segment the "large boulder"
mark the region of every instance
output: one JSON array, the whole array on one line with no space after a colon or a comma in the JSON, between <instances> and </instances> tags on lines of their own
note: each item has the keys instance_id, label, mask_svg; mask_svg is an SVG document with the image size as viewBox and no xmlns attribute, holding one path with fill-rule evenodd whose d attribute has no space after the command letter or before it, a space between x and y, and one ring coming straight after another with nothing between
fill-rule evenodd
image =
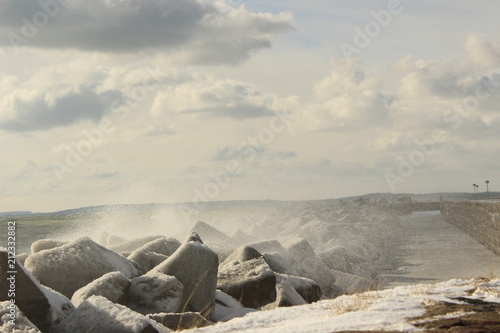
<instances>
[{"instance_id":1,"label":"large boulder","mask_svg":"<svg viewBox=\"0 0 500 333\"><path fill-rule=\"evenodd\" d=\"M26 268L43 284L50 287L68 297L72 297L74 292L89 283L107 273L115 271L120 271L128 278L134 277L140 275L140 272L134 263L114 252L107 249L91 240L90 238L84 237L68 243L62 246L33 254L26 259Z\"/></svg>"},{"instance_id":2,"label":"large boulder","mask_svg":"<svg viewBox=\"0 0 500 333\"><path fill-rule=\"evenodd\" d=\"M267 304L262 308L265 310L270 310L274 309L278 307L284 307L300 305L307 304L307 303L293 287L288 281L283 280L276 283L276 300L272 303Z\"/></svg>"},{"instance_id":3,"label":"large boulder","mask_svg":"<svg viewBox=\"0 0 500 333\"><path fill-rule=\"evenodd\" d=\"M272 270L277 273L298 276L300 275L296 269L288 262L279 255L280 254L274 253L264 253L263 256L265 260Z\"/></svg>"},{"instance_id":4,"label":"large boulder","mask_svg":"<svg viewBox=\"0 0 500 333\"><path fill-rule=\"evenodd\" d=\"M184 292L180 312L188 311L199 312L205 317L214 309L215 303L215 291L217 284L217 275L219 259L217 254L204 244L198 234L193 232L179 248L165 261L151 270L148 274L153 273L162 273L168 275L175 276L181 283L184 287Z\"/></svg>"},{"instance_id":5,"label":"large boulder","mask_svg":"<svg viewBox=\"0 0 500 333\"><path fill-rule=\"evenodd\" d=\"M168 256L147 250L141 250L139 249L127 255L127 259L137 263L143 273L147 272L164 261L168 258ZM122 253L123 256L127 253Z\"/></svg>"},{"instance_id":6,"label":"large boulder","mask_svg":"<svg viewBox=\"0 0 500 333\"><path fill-rule=\"evenodd\" d=\"M96 295L104 297L115 303L125 304L131 283L129 279L122 273L118 271L110 272L91 282L85 286L77 290L72 296L71 300L76 307L92 296Z\"/></svg>"},{"instance_id":7,"label":"large boulder","mask_svg":"<svg viewBox=\"0 0 500 333\"><path fill-rule=\"evenodd\" d=\"M29 256L31 254L25 253L19 253L21 254L17 254L16 257L17 261L23 265L24 265L26 260Z\"/></svg>"},{"instance_id":8,"label":"large boulder","mask_svg":"<svg viewBox=\"0 0 500 333\"><path fill-rule=\"evenodd\" d=\"M147 317L131 310L123 305L116 304L101 296L92 296L81 304L73 313L64 320L54 329L53 333L66 333L70 332L75 333L98 332L135 333L166 333L170 331L166 327Z\"/></svg>"},{"instance_id":9,"label":"large boulder","mask_svg":"<svg viewBox=\"0 0 500 333\"><path fill-rule=\"evenodd\" d=\"M144 314L177 312L181 308L183 297L183 286L175 277L156 272L151 273L132 279L132 283L128 297L128 307L135 311Z\"/></svg>"},{"instance_id":10,"label":"large boulder","mask_svg":"<svg viewBox=\"0 0 500 333\"><path fill-rule=\"evenodd\" d=\"M206 319L198 313L194 312L185 312L183 313L161 313L151 314L147 316L156 321L164 326L176 331L195 328L204 327L214 324Z\"/></svg>"},{"instance_id":11,"label":"large boulder","mask_svg":"<svg viewBox=\"0 0 500 333\"><path fill-rule=\"evenodd\" d=\"M0 248L0 301L7 301L11 299L9 293L13 291L15 292L16 305L32 323L42 331L46 332L50 331L51 327L59 322L72 312L74 308L73 304L64 296L42 285L26 270L24 266L15 260L13 266L9 266L14 262L9 260L8 252L4 248ZM18 271L14 274L8 273L10 271ZM11 280L15 282L11 286Z\"/></svg>"},{"instance_id":12,"label":"large boulder","mask_svg":"<svg viewBox=\"0 0 500 333\"><path fill-rule=\"evenodd\" d=\"M217 288L228 294L234 298L240 301L243 306L253 308L258 308L263 306L276 300L276 278L274 273L263 258L247 260L243 262L233 261L227 262L219 268Z\"/></svg>"},{"instance_id":13,"label":"large boulder","mask_svg":"<svg viewBox=\"0 0 500 333\"><path fill-rule=\"evenodd\" d=\"M36 253L41 251L44 250L50 249L64 245L67 242L50 239L40 239L38 240L37 240L31 244L31 254Z\"/></svg>"},{"instance_id":14,"label":"large boulder","mask_svg":"<svg viewBox=\"0 0 500 333\"><path fill-rule=\"evenodd\" d=\"M316 255L313 248L306 239L300 238L296 238L289 241L286 248L292 257L293 258L292 263L297 268L301 276L306 277L313 280L319 284L327 295L329 291L333 286L335 282L335 278L324 263Z\"/></svg>"},{"instance_id":15,"label":"large boulder","mask_svg":"<svg viewBox=\"0 0 500 333\"><path fill-rule=\"evenodd\" d=\"M39 329L25 316L15 304L9 301L0 302L0 332L5 333L41 333Z\"/></svg>"},{"instance_id":16,"label":"large boulder","mask_svg":"<svg viewBox=\"0 0 500 333\"><path fill-rule=\"evenodd\" d=\"M246 245L257 250L258 252L263 253L276 253L281 257L287 261L290 262L293 260L288 252L282 245L279 241L275 240L266 240L257 242L251 243Z\"/></svg>"},{"instance_id":17,"label":"large boulder","mask_svg":"<svg viewBox=\"0 0 500 333\"><path fill-rule=\"evenodd\" d=\"M263 309L268 310L278 307L284 307L300 305L315 302L321 299L322 295L320 286L312 280L306 278L281 274L276 274L276 299L273 303L267 304Z\"/></svg>"},{"instance_id":18,"label":"large boulder","mask_svg":"<svg viewBox=\"0 0 500 333\"><path fill-rule=\"evenodd\" d=\"M143 268L145 272L150 270L165 260L170 256L180 247L181 243L176 239L172 238L167 238L163 237L154 240L145 244L131 253L127 258L136 262Z\"/></svg>"},{"instance_id":19,"label":"large boulder","mask_svg":"<svg viewBox=\"0 0 500 333\"><path fill-rule=\"evenodd\" d=\"M302 277L292 276L284 274L276 274L277 278L277 282L280 284L285 284L290 286L303 298L306 303L312 303L318 301L322 298L322 294L321 287L314 281L310 279Z\"/></svg>"},{"instance_id":20,"label":"large boulder","mask_svg":"<svg viewBox=\"0 0 500 333\"><path fill-rule=\"evenodd\" d=\"M238 245L233 239L223 232L217 229L202 221L197 221L193 226L190 231L190 233L195 232L202 238L205 244L219 254L221 258L227 257Z\"/></svg>"},{"instance_id":21,"label":"large boulder","mask_svg":"<svg viewBox=\"0 0 500 333\"><path fill-rule=\"evenodd\" d=\"M230 262L237 262L239 263L253 259L257 259L262 257L262 254L253 248L249 246L243 245L237 249L232 252L224 261L221 265L223 266L224 265Z\"/></svg>"},{"instance_id":22,"label":"large boulder","mask_svg":"<svg viewBox=\"0 0 500 333\"><path fill-rule=\"evenodd\" d=\"M349 261L347 251L345 247L341 246L337 246L330 248L319 253L319 257L325 264L329 269L340 271L352 274L353 272L353 267Z\"/></svg>"},{"instance_id":23,"label":"large boulder","mask_svg":"<svg viewBox=\"0 0 500 333\"><path fill-rule=\"evenodd\" d=\"M227 321L237 317L241 317L245 315L250 312L259 311L256 309L243 307L238 301L229 295L225 293L220 290L216 290L216 303L214 311L210 315L210 320L216 322L223 321Z\"/></svg>"}]
</instances>

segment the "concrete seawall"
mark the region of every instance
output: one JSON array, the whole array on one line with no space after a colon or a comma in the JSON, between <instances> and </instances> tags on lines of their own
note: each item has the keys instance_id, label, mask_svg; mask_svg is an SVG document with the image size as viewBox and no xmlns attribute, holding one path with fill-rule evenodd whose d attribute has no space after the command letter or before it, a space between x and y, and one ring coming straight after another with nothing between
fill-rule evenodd
<instances>
[{"instance_id":1,"label":"concrete seawall","mask_svg":"<svg viewBox=\"0 0 500 333\"><path fill-rule=\"evenodd\" d=\"M447 222L456 226L463 231L468 234L496 254L500 256L500 201L453 201L443 202L441 206L441 211L444 217Z\"/></svg>"}]
</instances>

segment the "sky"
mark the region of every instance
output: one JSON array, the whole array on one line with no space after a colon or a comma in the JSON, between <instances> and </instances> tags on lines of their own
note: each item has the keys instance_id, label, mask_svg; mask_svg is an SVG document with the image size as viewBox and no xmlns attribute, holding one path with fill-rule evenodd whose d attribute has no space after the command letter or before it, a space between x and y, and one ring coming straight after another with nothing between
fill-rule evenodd
<instances>
[{"instance_id":1,"label":"sky","mask_svg":"<svg viewBox=\"0 0 500 333\"><path fill-rule=\"evenodd\" d=\"M131 0L1 0L0 5L0 211L28 210L46 212L92 205L131 203L274 199L293 200L334 198L378 192L390 193L472 192L473 182L484 192L489 179L489 190L497 191L500 183L500 102L500 3L496 1L436 0L285 1Z\"/></svg>"}]
</instances>

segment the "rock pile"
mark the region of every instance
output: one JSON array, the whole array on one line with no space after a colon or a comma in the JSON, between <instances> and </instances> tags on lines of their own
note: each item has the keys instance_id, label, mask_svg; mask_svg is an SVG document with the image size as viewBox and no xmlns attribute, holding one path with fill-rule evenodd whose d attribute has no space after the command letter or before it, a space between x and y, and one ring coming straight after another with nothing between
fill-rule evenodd
<instances>
[{"instance_id":1,"label":"rock pile","mask_svg":"<svg viewBox=\"0 0 500 333\"><path fill-rule=\"evenodd\" d=\"M33 253L25 260L25 265L17 261L17 293L15 306L16 326L4 321L3 332L13 332L20 329L29 332L165 332L172 330L206 326L218 321L225 321L249 312L315 302L322 297L321 287L313 280L300 276L292 265L278 254L261 253L251 246L243 246L235 250L219 265L221 253L217 253L207 246L196 232L192 232L182 244L176 240L162 237L147 240L123 241L122 245L114 244L110 247L131 252L127 257L123 256L88 238L80 238L67 243L48 240L36 241ZM10 302L5 292L7 280L7 251L3 248L0 252L1 270L1 281L0 310L8 314ZM130 244L137 245L136 249L131 248Z\"/></svg>"},{"instance_id":2,"label":"rock pile","mask_svg":"<svg viewBox=\"0 0 500 333\"><path fill-rule=\"evenodd\" d=\"M5 332L23 331L28 332L163 332L204 326L242 316L250 312L311 303L321 299L335 297L343 293L369 289L374 283L374 267L380 258L385 235L389 235L397 221L376 219L370 222L366 215L345 214L343 210L306 211L285 220L271 220L236 231L232 237L204 222L195 222L185 242L161 236L151 236L128 240L103 232L98 243L86 237L66 242L51 240L39 240L32 245L32 254L17 259L16 302L13 306L7 294L7 251L0 248L0 331ZM10 311L15 312L16 326L6 321ZM258 235L275 235L276 239L259 240ZM373 238L373 234L382 234L380 238ZM369 221L358 225L357 220Z\"/></svg>"}]
</instances>

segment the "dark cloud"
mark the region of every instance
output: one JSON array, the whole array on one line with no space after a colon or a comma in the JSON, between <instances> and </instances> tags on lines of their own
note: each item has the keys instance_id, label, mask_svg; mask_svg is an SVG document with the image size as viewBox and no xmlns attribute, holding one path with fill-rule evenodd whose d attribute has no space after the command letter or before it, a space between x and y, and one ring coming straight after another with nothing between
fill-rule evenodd
<instances>
[{"instance_id":1,"label":"dark cloud","mask_svg":"<svg viewBox=\"0 0 500 333\"><path fill-rule=\"evenodd\" d=\"M195 113L204 114L210 117L232 118L235 119L245 119L252 118L269 117L274 115L274 112L266 107L250 105L240 105L232 107L227 107L205 108L193 110L187 110L183 112L190 113Z\"/></svg>"},{"instance_id":2,"label":"dark cloud","mask_svg":"<svg viewBox=\"0 0 500 333\"><path fill-rule=\"evenodd\" d=\"M83 120L99 121L108 110L112 100L117 99L121 94L117 92L108 92L99 94L90 89L84 88L58 92L47 92L24 96L19 94L11 97L12 101L11 105L15 115L11 116L5 116L0 119L0 129L9 131L24 132L28 131L47 130L55 127L71 125Z\"/></svg>"},{"instance_id":3,"label":"dark cloud","mask_svg":"<svg viewBox=\"0 0 500 333\"><path fill-rule=\"evenodd\" d=\"M181 56L187 61L202 63L238 63L248 58L252 52L270 47L270 38L275 34L291 30L291 14L260 14L250 13L242 8L234 8L223 2L187 0L123 0L119 1L101 0L86 1L80 0L47 0L43 1L21 0L5 0L0 3L0 43L6 46L18 44L39 48L62 49L71 49L117 53L126 53L151 50L165 50ZM43 8L39 3L50 3L51 6Z\"/></svg>"}]
</instances>

